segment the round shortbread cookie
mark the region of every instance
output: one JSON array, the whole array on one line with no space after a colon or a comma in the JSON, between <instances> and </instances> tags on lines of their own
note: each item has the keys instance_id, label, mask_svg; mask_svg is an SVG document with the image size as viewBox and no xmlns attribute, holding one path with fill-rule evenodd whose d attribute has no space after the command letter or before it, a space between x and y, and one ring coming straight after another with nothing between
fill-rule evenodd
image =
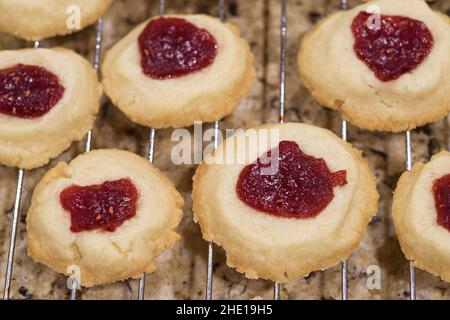
<instances>
[{"instance_id":1,"label":"round shortbread cookie","mask_svg":"<svg viewBox=\"0 0 450 320\"><path fill-rule=\"evenodd\" d=\"M175 127L181 127L191 125L196 121L211 122L219 119L233 112L239 102L249 90L255 78L255 70L253 66L253 55L246 41L240 37L238 29L229 23L222 23L219 19L204 15L170 15L162 18L158 17L148 20L137 27L107 52L102 68L103 82L106 93L115 105L133 121L139 124L156 128ZM205 30L212 35L217 43L217 53L211 64L199 70L182 76L163 79L155 79L145 74L141 65L141 53L139 47L138 38L150 22L168 18L183 19L201 29Z\"/></svg>"},{"instance_id":2,"label":"round shortbread cookie","mask_svg":"<svg viewBox=\"0 0 450 320\"><path fill-rule=\"evenodd\" d=\"M64 89L64 93L57 103L48 112L41 116L32 118L22 118L7 114L0 113L0 163L9 166L31 169L42 166L48 163L50 159L54 158L70 146L73 141L81 140L92 126L99 108L102 91L102 86L98 81L96 71L87 60L70 50L59 48L53 49L28 49L5 51L0 51L0 71L19 65L28 65L43 68L56 76L60 84Z\"/></svg>"},{"instance_id":3,"label":"round shortbread cookie","mask_svg":"<svg viewBox=\"0 0 450 320\"><path fill-rule=\"evenodd\" d=\"M227 264L244 273L249 278L261 278L281 282L285 282L303 277L314 271L325 269L345 259L358 245L372 216L376 213L378 197L374 178L367 164L363 159L360 152L327 130L304 124L290 123L267 125L245 131L229 138L208 156L199 167L194 178L193 193L193 207L195 220L199 223L205 240L214 242L225 249L227 256ZM295 142L306 155L324 160L331 172L346 170L346 184L333 189L334 197L316 216L304 218L290 217L269 214L250 206L240 198L237 190L238 180L249 164L254 164L256 159L277 146L279 141ZM277 178L268 184L263 183L264 187L273 191L278 182ZM278 139L267 139L271 134L271 129L278 133ZM226 159L242 159L236 163L222 162ZM288 184L298 185L296 180L289 180ZM305 173L293 166L292 170ZM272 193L263 199L273 198ZM240 142L247 140L243 148Z\"/></svg>"},{"instance_id":4,"label":"round shortbread cookie","mask_svg":"<svg viewBox=\"0 0 450 320\"><path fill-rule=\"evenodd\" d=\"M411 170L403 173L397 185L394 195L392 209L394 224L402 250L407 259L411 260L415 266L440 277L450 283L450 231L438 223L438 219L435 200L433 192L433 185L435 181L450 173L450 152L443 151L436 155L427 163L416 163Z\"/></svg>"},{"instance_id":5,"label":"round shortbread cookie","mask_svg":"<svg viewBox=\"0 0 450 320\"><path fill-rule=\"evenodd\" d=\"M340 111L345 119L358 127L366 129L399 132L442 119L450 111L450 28L450 19L446 16L431 10L424 0L379 0L363 4L348 11L335 13L324 19L303 37L298 57L298 66L304 83L314 98L322 105ZM356 41L352 31L352 24L356 16L370 8L378 8L381 16L397 17L414 19L416 25L422 24L421 28L427 27L433 38L434 43L431 50L417 66L393 80L382 81L376 75L356 53L354 47ZM382 47L381 41L387 41L387 48L398 40L380 38L370 44ZM384 65L381 60L371 61L380 65ZM400 36L406 37L407 31L403 31Z\"/></svg>"},{"instance_id":6,"label":"round shortbread cookie","mask_svg":"<svg viewBox=\"0 0 450 320\"><path fill-rule=\"evenodd\" d=\"M156 269L155 259L180 238L175 231L182 217L183 200L168 178L145 159L126 151L102 149L93 151L79 156L68 164L60 163L48 172L38 184L33 194L31 205L27 217L28 250L30 257L60 273L69 275L74 266L80 269L81 284L88 287L99 284L109 283L130 278L138 278L145 272L152 272ZM71 231L74 223L70 212L64 208L60 199L62 192L73 185L80 186L100 185L106 181L114 181L121 179L130 179L137 191L136 214L125 221L112 232L100 228L75 232Z\"/></svg>"},{"instance_id":7,"label":"round shortbread cookie","mask_svg":"<svg viewBox=\"0 0 450 320\"><path fill-rule=\"evenodd\" d=\"M113 0L0 0L0 32L4 32L31 41L39 40L53 36L70 34L78 31L95 22L98 18L102 16ZM77 25L79 19L80 24Z\"/></svg>"}]
</instances>

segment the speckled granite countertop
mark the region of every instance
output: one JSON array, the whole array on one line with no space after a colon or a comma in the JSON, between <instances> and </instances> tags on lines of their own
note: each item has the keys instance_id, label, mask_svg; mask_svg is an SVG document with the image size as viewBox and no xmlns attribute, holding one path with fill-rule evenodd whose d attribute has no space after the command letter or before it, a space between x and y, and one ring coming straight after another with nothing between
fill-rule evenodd
<instances>
[{"instance_id":1,"label":"speckled granite countertop","mask_svg":"<svg viewBox=\"0 0 450 320\"><path fill-rule=\"evenodd\" d=\"M396 238L390 215L392 191L404 167L404 134L371 133L349 126L349 140L363 151L377 177L378 188L382 198L377 215L370 224L367 235L349 260L349 299L408 299L408 263L404 258ZM155 164L168 175L185 198L185 217L179 229L183 239L159 259L159 268L147 278L146 299L203 299L205 286L207 246L201 237L199 229L192 221L191 202L191 179L196 166L175 166L170 162L171 130L157 131ZM278 93L279 23L280 6L278 0L228 0L227 18L241 27L244 37L248 39L255 54L258 79L249 95L240 105L235 113L222 122L222 128L243 128L277 120ZM302 85L297 73L296 56L301 35L326 13L338 10L339 0L288 0L287 120L310 123L339 132L340 119L338 114L320 107L311 97ZM67 299L68 293L64 277L33 261L26 254L25 216L34 186L49 168L45 167L26 173L11 295L15 299ZM145 156L147 151L148 129L132 124L106 100L94 131L95 148L117 148L129 150ZM249 280L226 266L223 251L216 248L214 270L214 299L247 299L259 296L266 299L272 299L272 282ZM157 0L116 0L105 17L105 48L109 47L140 22L157 13L158 5ZM306 278L284 285L281 293L282 299L340 299L340 267L336 266L323 272L315 272ZM3 288L6 254L8 245L17 170L0 166L0 287ZM449 122L446 120L417 130L412 134L414 161L426 160L433 154L447 147ZM132 299L137 297L137 280L124 282L82 290L79 296L83 299ZM422 299L450 299L450 285L423 271L417 271L417 298ZM49 40L42 43L46 47L58 45L74 49L87 56L92 56L95 30L91 27L76 35ZM167 11L171 13L201 12L216 15L218 11L218 0L166 0ZM382 272L381 290L368 290L366 268L371 265L378 265ZM83 151L83 143L76 143L57 159L68 161ZM4 48L17 48L31 45L2 35L0 45ZM450 0L430 1L433 7L450 15ZM350 1L349 5L353 6L361 1ZM48 166L55 166L56 160Z\"/></svg>"}]
</instances>

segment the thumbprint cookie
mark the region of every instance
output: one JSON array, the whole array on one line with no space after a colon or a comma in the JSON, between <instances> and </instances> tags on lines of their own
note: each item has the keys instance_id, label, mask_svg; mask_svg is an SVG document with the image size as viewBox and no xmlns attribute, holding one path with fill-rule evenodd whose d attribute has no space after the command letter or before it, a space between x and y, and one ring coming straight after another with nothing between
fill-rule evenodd
<instances>
[{"instance_id":1,"label":"thumbprint cookie","mask_svg":"<svg viewBox=\"0 0 450 320\"><path fill-rule=\"evenodd\" d=\"M345 119L358 127L373 130L397 132L410 129L442 119L450 111L450 19L443 14L431 10L424 0L379 0L360 5L351 10L336 13L324 19L311 31L303 37L298 58L298 65L305 85L318 102L327 107L339 110Z\"/></svg>"},{"instance_id":2,"label":"thumbprint cookie","mask_svg":"<svg viewBox=\"0 0 450 320\"><path fill-rule=\"evenodd\" d=\"M194 218L199 224L205 240L214 242L225 249L227 256L227 264L250 278L261 278L281 282L285 282L305 276L314 271L326 269L345 259L358 245L372 216L376 213L378 198L374 177L359 151L340 139L330 131L305 124L290 123L267 125L241 132L231 137L205 158L195 174L193 188L193 202Z\"/></svg>"},{"instance_id":3,"label":"thumbprint cookie","mask_svg":"<svg viewBox=\"0 0 450 320\"><path fill-rule=\"evenodd\" d=\"M107 52L102 68L103 82L106 93L115 105L120 109L133 121L139 124L156 128L189 126L196 121L210 122L221 118L233 112L238 103L248 91L255 78L255 71L253 65L253 56L246 41L240 37L238 29L229 23L223 23L218 19L205 15L178 15L153 18L137 27Z\"/></svg>"},{"instance_id":4,"label":"thumbprint cookie","mask_svg":"<svg viewBox=\"0 0 450 320\"><path fill-rule=\"evenodd\" d=\"M46 174L38 184L34 192L27 218L28 246L29 255L38 262L45 264L57 272L68 275L75 267L79 268L80 281L82 286L88 287L99 284L109 283L130 278L137 278L144 272L153 272L156 268L155 259L178 240L179 236L175 231L182 217L183 200L168 178L146 160L132 153L124 151L103 149L90 152L79 156L69 163L60 163Z\"/></svg>"},{"instance_id":5,"label":"thumbprint cookie","mask_svg":"<svg viewBox=\"0 0 450 320\"><path fill-rule=\"evenodd\" d=\"M39 40L53 36L70 34L78 31L95 22L98 18L102 16L109 6L112 0L41 0L37 1L23 0L0 0L0 32L4 32L27 40Z\"/></svg>"},{"instance_id":6,"label":"thumbprint cookie","mask_svg":"<svg viewBox=\"0 0 450 320\"><path fill-rule=\"evenodd\" d=\"M87 60L70 50L58 48L56 49L26 49L10 51L0 51L0 164L30 169L42 166L68 148L73 141L81 139L92 126L99 107L99 103L102 93L101 85L98 81L96 72Z\"/></svg>"},{"instance_id":7,"label":"thumbprint cookie","mask_svg":"<svg viewBox=\"0 0 450 320\"><path fill-rule=\"evenodd\" d=\"M411 171L403 173L397 185L394 195L392 211L396 231L403 252L407 259L411 260L415 266L440 277L450 283L450 152L441 152L432 157L431 161L425 164L416 162Z\"/></svg>"}]
</instances>

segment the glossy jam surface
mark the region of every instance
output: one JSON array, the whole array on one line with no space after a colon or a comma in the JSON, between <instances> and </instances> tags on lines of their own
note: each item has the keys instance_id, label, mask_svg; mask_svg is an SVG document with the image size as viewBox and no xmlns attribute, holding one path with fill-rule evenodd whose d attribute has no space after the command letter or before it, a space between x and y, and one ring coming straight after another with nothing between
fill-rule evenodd
<instances>
[{"instance_id":1,"label":"glossy jam surface","mask_svg":"<svg viewBox=\"0 0 450 320\"><path fill-rule=\"evenodd\" d=\"M308 218L316 216L327 207L334 197L333 187L347 185L346 171L342 170L332 173L323 159L313 157L302 152L297 143L292 141L281 141L277 149L269 150L263 158L259 157L256 162L245 167L240 174L237 184L236 189L239 198L248 205L253 208L275 216L294 218ZM272 153L278 151L278 170L274 170L275 174L267 175L262 174L262 169L271 166L266 159L271 157Z\"/></svg>"},{"instance_id":2,"label":"glossy jam surface","mask_svg":"<svg viewBox=\"0 0 450 320\"><path fill-rule=\"evenodd\" d=\"M215 59L217 52L217 43L215 39L207 30L199 28L185 19L161 17L150 21L138 38L138 42L141 55L141 65L144 73L148 76L155 79L165 79L179 77L198 71L210 65Z\"/></svg>"},{"instance_id":3,"label":"glossy jam surface","mask_svg":"<svg viewBox=\"0 0 450 320\"><path fill-rule=\"evenodd\" d=\"M48 112L56 105L63 95L65 90L63 86L59 83L58 77L44 68L37 66L19 64L10 68L0 70L0 113L21 118L25 118L30 119L42 116Z\"/></svg>"},{"instance_id":4,"label":"glossy jam surface","mask_svg":"<svg viewBox=\"0 0 450 320\"><path fill-rule=\"evenodd\" d=\"M446 229L450 232L450 173L434 181L433 186L433 191L435 203L435 207L437 212L437 223Z\"/></svg>"},{"instance_id":5,"label":"glossy jam surface","mask_svg":"<svg viewBox=\"0 0 450 320\"><path fill-rule=\"evenodd\" d=\"M433 35L424 23L420 21L401 16L396 16L380 15L377 23L375 16L365 12L360 12L354 19L352 25L352 31L355 39L354 50L359 59L363 61L375 74L378 79L382 81L389 81L397 79L404 74L412 71L417 68L430 53L434 45Z\"/></svg>"},{"instance_id":6,"label":"glossy jam surface","mask_svg":"<svg viewBox=\"0 0 450 320\"><path fill-rule=\"evenodd\" d=\"M138 193L137 189L130 179L126 178L118 180L112 181L107 181L99 185L82 186L72 185L61 192L60 197L60 201L63 208L70 212L71 218L71 232L78 232L96 229L103 229L107 231L113 232L128 219L135 216L137 207Z\"/></svg>"}]
</instances>

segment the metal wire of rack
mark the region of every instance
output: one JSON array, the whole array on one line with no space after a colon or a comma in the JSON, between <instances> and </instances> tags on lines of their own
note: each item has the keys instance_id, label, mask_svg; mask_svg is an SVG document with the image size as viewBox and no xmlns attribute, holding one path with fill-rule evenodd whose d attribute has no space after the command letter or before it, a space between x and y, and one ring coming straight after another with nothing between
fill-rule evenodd
<instances>
[{"instance_id":1,"label":"metal wire of rack","mask_svg":"<svg viewBox=\"0 0 450 320\"><path fill-rule=\"evenodd\" d=\"M18 224L20 213L20 208L22 195L24 184L24 180L25 172L23 168L18 168L18 174L12 221L10 236L10 242L8 250L5 277L5 282L3 296L3 300L9 300L12 280L16 243ZM96 28L95 51L92 63L94 68L98 73L102 44L103 22L103 18L100 18L97 22ZM92 147L93 130L91 128L86 135L85 152L91 151ZM75 281L70 289L70 299L75 301L77 294L77 289L78 285ZM40 41L35 41L32 48L40 48Z\"/></svg>"},{"instance_id":2,"label":"metal wire of rack","mask_svg":"<svg viewBox=\"0 0 450 320\"><path fill-rule=\"evenodd\" d=\"M13 268L15 248L17 232L18 223L20 210L21 198L23 189L24 175L24 170L19 168L18 172L17 185L16 189L12 220L10 237L10 241L7 258L7 263L5 277L5 283L4 287L3 300L9 300L10 296L10 292Z\"/></svg>"},{"instance_id":3,"label":"metal wire of rack","mask_svg":"<svg viewBox=\"0 0 450 320\"><path fill-rule=\"evenodd\" d=\"M14 260L16 240L17 234L18 221L20 213L20 207L22 194L23 190L24 178L25 171L23 169L19 168L18 172L17 185L14 204L12 225L11 228L10 242L8 251L7 264L5 276L5 283L3 297L4 300L8 300L10 296L10 290L12 278ZM39 48L40 44L40 41L35 41L32 48Z\"/></svg>"},{"instance_id":4,"label":"metal wire of rack","mask_svg":"<svg viewBox=\"0 0 450 320\"><path fill-rule=\"evenodd\" d=\"M287 40L287 0L282 0L281 3L280 26L280 47L279 70L279 123L283 125L285 118L285 111L286 89L286 70ZM274 288L273 297L275 301L280 299L281 284L277 282L274 284Z\"/></svg>"},{"instance_id":5,"label":"metal wire of rack","mask_svg":"<svg viewBox=\"0 0 450 320\"><path fill-rule=\"evenodd\" d=\"M206 288L205 295L205 300L212 300L213 286L213 270L214 252L213 243L209 241L208 245L207 266ZM214 133L214 149L217 149L219 141L218 136L219 138L220 124L220 120L216 120L213 125ZM226 0L219 0L219 17L222 22L225 21Z\"/></svg>"},{"instance_id":6,"label":"metal wire of rack","mask_svg":"<svg viewBox=\"0 0 450 320\"><path fill-rule=\"evenodd\" d=\"M405 164L406 170L410 171L412 167L412 158L411 137L411 131L407 130L405 134L405 144L406 162ZM416 300L416 292L415 273L415 269L411 261L409 263L409 276L410 296L410 300Z\"/></svg>"},{"instance_id":7,"label":"metal wire of rack","mask_svg":"<svg viewBox=\"0 0 450 320\"><path fill-rule=\"evenodd\" d=\"M287 5L286 0L281 0L280 38L280 54L279 77L279 123L284 123L285 105L285 94L286 72L286 53L287 31ZM206 300L212 300L213 286L213 245L210 241L208 245L207 272L206 285ZM221 20L224 21L225 17L225 12L226 0L219 0L219 15ZM280 300L280 293L281 287L279 282L275 282L273 288L273 296L274 300ZM218 148L218 134L220 121L216 121L214 124L214 136L216 137L214 140L214 148Z\"/></svg>"},{"instance_id":8,"label":"metal wire of rack","mask_svg":"<svg viewBox=\"0 0 450 320\"><path fill-rule=\"evenodd\" d=\"M148 152L147 156L150 163L153 163L154 159L155 147L156 134L156 130L154 128L150 128L149 133ZM138 285L138 300L144 300L145 298L146 273L144 273L139 280ZM164 15L165 9L165 0L160 0L159 3L159 14L160 16Z\"/></svg>"},{"instance_id":9,"label":"metal wire of rack","mask_svg":"<svg viewBox=\"0 0 450 320\"><path fill-rule=\"evenodd\" d=\"M7 261L6 265L5 280L3 296L3 300L9 300L10 296L10 292L13 272L16 243L18 224L20 213L20 208L24 182L25 170L19 167L18 171L17 182L13 212L11 227L10 237L10 241L8 249ZM32 47L36 49L40 47L40 41L35 41Z\"/></svg>"},{"instance_id":10,"label":"metal wire of rack","mask_svg":"<svg viewBox=\"0 0 450 320\"><path fill-rule=\"evenodd\" d=\"M281 0L281 7L280 30L280 55L279 78L279 123L283 124L285 120L285 108L286 86L286 58L287 28L287 5L286 0ZM348 300L348 279L347 262L346 260L341 263L342 300ZM341 128L341 137L345 142L347 139L347 122L342 119ZM280 295L281 285L278 283L274 283L274 300L280 300ZM346 10L348 6L347 0L340 0L340 4L341 10Z\"/></svg>"},{"instance_id":11,"label":"metal wire of rack","mask_svg":"<svg viewBox=\"0 0 450 320\"><path fill-rule=\"evenodd\" d=\"M341 286L342 290L341 297L342 300L348 300L348 276L347 259L341 262ZM347 141L347 122L344 120L342 120L341 125L341 136L342 140ZM340 9L343 10L347 10L348 8L348 4L347 0L340 0Z\"/></svg>"},{"instance_id":12,"label":"metal wire of rack","mask_svg":"<svg viewBox=\"0 0 450 320\"><path fill-rule=\"evenodd\" d=\"M93 61L93 67L98 73L101 55L102 50L103 36L103 18L101 18L97 21L96 30L95 47L95 51ZM85 152L91 152L93 145L93 129L90 129L86 136L85 148ZM75 279L70 290L70 300L77 300L77 291L79 284Z\"/></svg>"}]
</instances>

